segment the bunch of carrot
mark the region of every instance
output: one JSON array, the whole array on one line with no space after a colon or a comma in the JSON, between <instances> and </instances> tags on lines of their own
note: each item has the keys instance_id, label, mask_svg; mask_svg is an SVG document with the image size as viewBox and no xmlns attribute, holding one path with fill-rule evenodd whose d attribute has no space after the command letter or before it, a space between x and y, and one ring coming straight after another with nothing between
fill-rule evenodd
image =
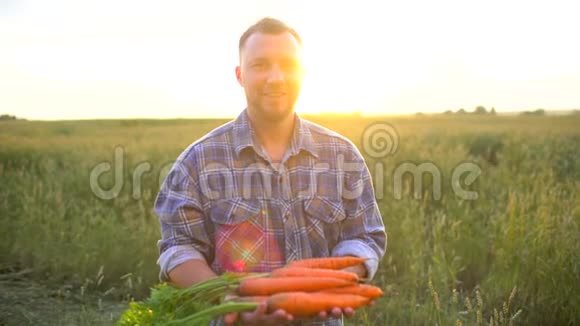
<instances>
[{"instance_id":1,"label":"bunch of carrot","mask_svg":"<svg viewBox=\"0 0 580 326\"><path fill-rule=\"evenodd\" d=\"M365 259L357 257L330 257L307 259L293 262L284 267L274 270L266 276L246 279L241 282L236 293L241 296L236 300L247 302L258 302L266 301L270 311L281 309L297 317L312 317L323 311L328 311L335 307L343 309L348 307L357 309L382 296L384 292L379 288L371 285L361 284L357 274L340 270L341 269L363 263Z\"/></svg>"},{"instance_id":2,"label":"bunch of carrot","mask_svg":"<svg viewBox=\"0 0 580 326\"><path fill-rule=\"evenodd\" d=\"M245 274L225 273L216 278L199 283L189 288L179 289L167 284L162 284L153 289L151 297L142 302L132 302L117 324L121 326L132 325L201 325L229 313L255 310L261 302L266 301L269 311L283 309L296 317L312 317L323 311L328 311L334 307L358 309L384 294L380 288L365 284L360 284L360 280L355 273L346 272L341 269L363 263L365 259L354 257L330 257L299 260L268 273L249 273ZM235 292L240 296L231 300L224 300L225 294ZM220 302L217 305L211 302Z\"/></svg>"}]
</instances>

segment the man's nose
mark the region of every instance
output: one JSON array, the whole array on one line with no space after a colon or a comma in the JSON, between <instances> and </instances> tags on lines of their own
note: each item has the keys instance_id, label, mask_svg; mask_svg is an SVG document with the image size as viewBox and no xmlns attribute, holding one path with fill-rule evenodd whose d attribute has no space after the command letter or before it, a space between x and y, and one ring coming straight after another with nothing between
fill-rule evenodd
<instances>
[{"instance_id":1,"label":"man's nose","mask_svg":"<svg viewBox=\"0 0 580 326\"><path fill-rule=\"evenodd\" d=\"M285 77L283 72L277 64L272 64L270 70L269 69L268 80L269 82L273 82L284 81Z\"/></svg>"}]
</instances>

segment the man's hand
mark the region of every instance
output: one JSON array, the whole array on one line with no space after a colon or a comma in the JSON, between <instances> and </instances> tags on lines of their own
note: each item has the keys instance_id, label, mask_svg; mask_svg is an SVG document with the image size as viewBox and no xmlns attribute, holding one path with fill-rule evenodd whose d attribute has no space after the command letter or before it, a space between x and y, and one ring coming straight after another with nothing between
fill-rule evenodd
<instances>
[{"instance_id":1,"label":"man's hand","mask_svg":"<svg viewBox=\"0 0 580 326\"><path fill-rule=\"evenodd\" d=\"M330 313L324 311L319 313L318 317L323 320L324 320L330 317L340 318L343 314L346 318L352 318L355 314L355 310L352 308L348 307L343 309L336 307L334 307L330 312ZM370 307L374 306L375 302L376 301L372 300L366 306Z\"/></svg>"},{"instance_id":2,"label":"man's hand","mask_svg":"<svg viewBox=\"0 0 580 326\"><path fill-rule=\"evenodd\" d=\"M294 320L294 317L283 310L279 309L271 313L267 313L267 302L262 302L253 312L230 313L224 316L224 322L228 325L232 325L239 319L243 325L283 325ZM238 296L230 293L230 295L226 295L225 300L229 300Z\"/></svg>"},{"instance_id":3,"label":"man's hand","mask_svg":"<svg viewBox=\"0 0 580 326\"><path fill-rule=\"evenodd\" d=\"M267 314L267 303L261 303L255 311L251 312L233 313L227 314L224 318L225 325L233 325L236 320L240 319L243 325L281 325L295 320L295 317L281 309L277 310L271 314ZM329 312L323 311L318 314L318 318L325 320L332 317L339 318L344 315L347 318L352 318L355 314L355 309L348 307L344 309L336 307ZM374 304L374 300L367 305L371 308ZM296 320L308 320L311 318L299 318Z\"/></svg>"},{"instance_id":4,"label":"man's hand","mask_svg":"<svg viewBox=\"0 0 580 326\"><path fill-rule=\"evenodd\" d=\"M329 312L324 311L319 313L318 317L324 320L330 317L340 318L343 314L346 318L350 318L354 316L355 312L353 308L348 307L343 309L336 307ZM362 279L367 278L368 274L366 267L364 264L348 267L343 269L343 271L351 272L356 274ZM372 300L366 305L370 307L374 306L375 302L376 301Z\"/></svg>"},{"instance_id":5,"label":"man's hand","mask_svg":"<svg viewBox=\"0 0 580 326\"><path fill-rule=\"evenodd\" d=\"M268 314L267 311L267 305L265 302L260 304L256 310L252 312L233 313L227 314L224 318L225 325L233 325L236 320L240 319L243 325L281 325L296 320L294 316L281 309L279 309L272 313ZM355 313L354 309L349 307L344 309L336 307L329 312L323 311L318 314L318 318L325 320L332 317L339 318L343 315L348 318L353 317ZM311 320L311 318L298 318L297 320Z\"/></svg>"},{"instance_id":6,"label":"man's hand","mask_svg":"<svg viewBox=\"0 0 580 326\"><path fill-rule=\"evenodd\" d=\"M319 313L318 317L323 320L324 320L330 317L339 318L343 315L348 318L350 318L354 316L355 312L353 308L348 307L343 310L343 309L336 307L335 307L329 312L323 311Z\"/></svg>"}]
</instances>

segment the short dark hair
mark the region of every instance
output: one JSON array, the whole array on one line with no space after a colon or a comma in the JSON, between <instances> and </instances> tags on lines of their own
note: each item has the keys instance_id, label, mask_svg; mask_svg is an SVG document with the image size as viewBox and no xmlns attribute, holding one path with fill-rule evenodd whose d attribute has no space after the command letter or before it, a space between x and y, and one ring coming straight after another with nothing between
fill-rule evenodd
<instances>
[{"instance_id":1,"label":"short dark hair","mask_svg":"<svg viewBox=\"0 0 580 326\"><path fill-rule=\"evenodd\" d=\"M288 32L295 38L300 45L302 45L302 40L298 33L292 28L283 22L277 19L269 17L266 17L261 19L251 26L244 32L240 38L239 43L239 49L240 55L248 38L253 34L259 32L259 33L270 34L278 35L283 33Z\"/></svg>"}]
</instances>

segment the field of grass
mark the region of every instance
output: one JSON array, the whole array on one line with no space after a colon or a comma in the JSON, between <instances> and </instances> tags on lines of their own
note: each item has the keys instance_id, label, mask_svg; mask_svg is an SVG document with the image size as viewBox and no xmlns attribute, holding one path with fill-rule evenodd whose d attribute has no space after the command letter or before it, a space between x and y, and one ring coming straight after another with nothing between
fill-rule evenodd
<instances>
[{"instance_id":1,"label":"field of grass","mask_svg":"<svg viewBox=\"0 0 580 326\"><path fill-rule=\"evenodd\" d=\"M387 253L373 282L389 293L372 308L359 312L349 325L571 325L580 323L580 196L580 117L417 116L373 118L312 118L317 122L347 136L358 146L366 157L380 195L379 204L389 236ZM32 284L48 293L45 299L60 302L61 307L73 302L80 312L65 317L52 314L38 317L42 304L24 304L21 296L2 295L0 307L0 324L60 324L64 320L72 325L111 324L121 311L102 309L102 302L124 303L147 296L151 286L158 282L157 247L159 224L152 207L164 173L185 147L225 120L114 120L108 121L64 121L60 122L0 121L0 292ZM392 124L398 135L398 151L382 158L376 158L362 150L364 129L377 122ZM402 196L398 197L395 173L404 162L415 164L428 163L441 173L441 198L433 197L434 178L425 177L420 198L414 198L411 176L403 178ZM472 184L462 186L478 194L478 199L470 200L454 192L454 168L469 162L474 163L482 172ZM96 193L91 184L91 172L98 168L106 169L98 182L104 191L118 185L117 193ZM21 307L8 314L2 312L17 305ZM496 161L490 158L490 151L496 151Z\"/></svg>"}]
</instances>

